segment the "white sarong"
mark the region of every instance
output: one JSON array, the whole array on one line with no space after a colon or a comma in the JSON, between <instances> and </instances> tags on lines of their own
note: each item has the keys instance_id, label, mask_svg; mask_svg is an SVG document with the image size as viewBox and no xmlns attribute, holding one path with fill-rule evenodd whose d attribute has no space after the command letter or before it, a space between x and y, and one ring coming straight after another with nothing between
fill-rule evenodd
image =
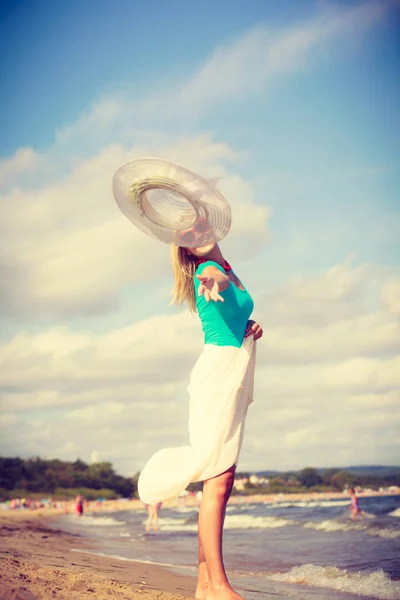
<instances>
[{"instance_id":1,"label":"white sarong","mask_svg":"<svg viewBox=\"0 0 400 600\"><path fill-rule=\"evenodd\" d=\"M142 501L147 504L163 501L180 495L191 482L202 481L219 475L237 463L242 443L248 406L253 399L256 344L252 336L248 336L240 347L206 344L191 373L188 390L190 395L189 424L189 433L190 445L164 449L157 452L150 458L141 473L138 483L138 492Z\"/></svg>"}]
</instances>

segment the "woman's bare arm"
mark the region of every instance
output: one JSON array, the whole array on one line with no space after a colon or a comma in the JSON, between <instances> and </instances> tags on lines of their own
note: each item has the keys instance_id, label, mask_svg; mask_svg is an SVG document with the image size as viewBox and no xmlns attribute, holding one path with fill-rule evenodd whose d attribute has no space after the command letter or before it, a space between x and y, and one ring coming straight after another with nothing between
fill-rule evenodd
<instances>
[{"instance_id":1,"label":"woman's bare arm","mask_svg":"<svg viewBox=\"0 0 400 600\"><path fill-rule=\"evenodd\" d=\"M224 299L219 293L228 288L230 282L229 277L214 267L210 266L205 268L201 275L196 276L200 282L198 289L198 295L203 296L208 303L211 299L216 302L220 301L224 303Z\"/></svg>"},{"instance_id":2,"label":"woman's bare arm","mask_svg":"<svg viewBox=\"0 0 400 600\"><path fill-rule=\"evenodd\" d=\"M214 266L208 266L202 271L202 275L196 277L201 280L201 278L206 277L214 280L218 285L219 291L223 291L227 289L229 285L230 281L229 277Z\"/></svg>"}]
</instances>

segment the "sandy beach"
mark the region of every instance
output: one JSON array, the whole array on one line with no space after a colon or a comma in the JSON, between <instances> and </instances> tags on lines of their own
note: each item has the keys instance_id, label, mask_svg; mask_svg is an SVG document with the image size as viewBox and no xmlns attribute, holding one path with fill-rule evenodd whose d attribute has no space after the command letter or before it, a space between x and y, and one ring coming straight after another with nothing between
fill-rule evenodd
<instances>
[{"instance_id":1,"label":"sandy beach","mask_svg":"<svg viewBox=\"0 0 400 600\"><path fill-rule=\"evenodd\" d=\"M141 598L143 600L180 600L194 595L195 578L179 575L157 566L117 560L76 551L90 549L89 544L79 536L72 535L50 527L51 515L31 513L9 513L0 516L1 547L0 552L0 600L81 600L92 599L100 600Z\"/></svg>"},{"instance_id":2,"label":"sandy beach","mask_svg":"<svg viewBox=\"0 0 400 600\"><path fill-rule=\"evenodd\" d=\"M78 518L73 529L69 532L58 529L63 509L44 510L35 511L21 510L0 512L0 532L1 536L0 555L0 600L90 600L131 599L140 598L144 600L181 600L194 597L196 578L189 573L179 573L153 563L145 563L102 556L94 553L102 550L94 542L81 535ZM334 600L344 597L338 592L291 586L270 582L268 592L256 597L271 598L307 598L312 596L313 600ZM261 504L267 500L273 504L288 500L308 501L334 499L338 500L347 497L342 494L314 494L232 497L230 503L234 505L255 502ZM143 510L143 505L137 500L127 502L110 501L100 508L94 503L87 503L86 510L89 514ZM173 507L179 505L177 500L165 504ZM187 498L188 505L195 504L195 499ZM267 536L272 536L273 528ZM379 494L367 494L372 497Z\"/></svg>"}]
</instances>

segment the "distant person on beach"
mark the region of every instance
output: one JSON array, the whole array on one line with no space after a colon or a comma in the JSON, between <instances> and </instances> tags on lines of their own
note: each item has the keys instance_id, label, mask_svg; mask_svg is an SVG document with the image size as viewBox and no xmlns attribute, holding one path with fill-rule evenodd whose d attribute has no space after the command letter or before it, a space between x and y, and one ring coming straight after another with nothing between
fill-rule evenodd
<instances>
[{"instance_id":1,"label":"distant person on beach","mask_svg":"<svg viewBox=\"0 0 400 600\"><path fill-rule=\"evenodd\" d=\"M163 502L156 502L158 503L153 503L146 505L148 514L148 518L146 522L146 531L150 531L152 527L155 532L159 530L158 520L159 518L159 512Z\"/></svg>"},{"instance_id":2,"label":"distant person on beach","mask_svg":"<svg viewBox=\"0 0 400 600\"><path fill-rule=\"evenodd\" d=\"M203 496L203 492L202 490L198 490L195 496L197 503L198 507L199 505L200 507Z\"/></svg>"},{"instance_id":3,"label":"distant person on beach","mask_svg":"<svg viewBox=\"0 0 400 600\"><path fill-rule=\"evenodd\" d=\"M84 511L83 501L83 497L80 495L79 494L76 498L76 507L75 505L77 516L82 516Z\"/></svg>"},{"instance_id":4,"label":"distant person on beach","mask_svg":"<svg viewBox=\"0 0 400 600\"><path fill-rule=\"evenodd\" d=\"M354 519L358 516L365 516L365 512L361 510L359 504L357 496L354 488L350 488L349 493L351 497L351 504L350 509L352 513L351 518Z\"/></svg>"},{"instance_id":5,"label":"distant person on beach","mask_svg":"<svg viewBox=\"0 0 400 600\"><path fill-rule=\"evenodd\" d=\"M233 590L226 575L222 551L222 538L226 507L232 491L236 467L242 443L248 406L252 402L254 378L256 340L261 338L263 331L259 324L249 318L253 310L253 300L223 255L218 243L200 248L172 247L171 254L174 277L173 301L179 304L187 304L192 312L198 312L204 335L204 348L191 373L189 389L190 399L189 429L190 446L160 450L148 461L139 478L138 486L140 498L146 503L165 500L179 495L192 482L204 481L198 521L198 580L195 596L196 600L243 600L242 596ZM182 356L189 350L184 348Z\"/></svg>"}]
</instances>

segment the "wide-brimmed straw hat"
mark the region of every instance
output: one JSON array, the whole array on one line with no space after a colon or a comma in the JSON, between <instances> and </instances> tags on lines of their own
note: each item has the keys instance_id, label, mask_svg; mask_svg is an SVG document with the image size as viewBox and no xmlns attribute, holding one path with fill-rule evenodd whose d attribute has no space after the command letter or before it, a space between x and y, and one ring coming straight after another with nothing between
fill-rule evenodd
<instances>
[{"instance_id":1,"label":"wide-brimmed straw hat","mask_svg":"<svg viewBox=\"0 0 400 600\"><path fill-rule=\"evenodd\" d=\"M113 176L113 193L118 206L128 219L143 232L160 241L190 248L206 246L219 241L225 237L231 226L231 211L228 203L212 182L207 180L179 165L156 158L139 158L120 167Z\"/></svg>"}]
</instances>

